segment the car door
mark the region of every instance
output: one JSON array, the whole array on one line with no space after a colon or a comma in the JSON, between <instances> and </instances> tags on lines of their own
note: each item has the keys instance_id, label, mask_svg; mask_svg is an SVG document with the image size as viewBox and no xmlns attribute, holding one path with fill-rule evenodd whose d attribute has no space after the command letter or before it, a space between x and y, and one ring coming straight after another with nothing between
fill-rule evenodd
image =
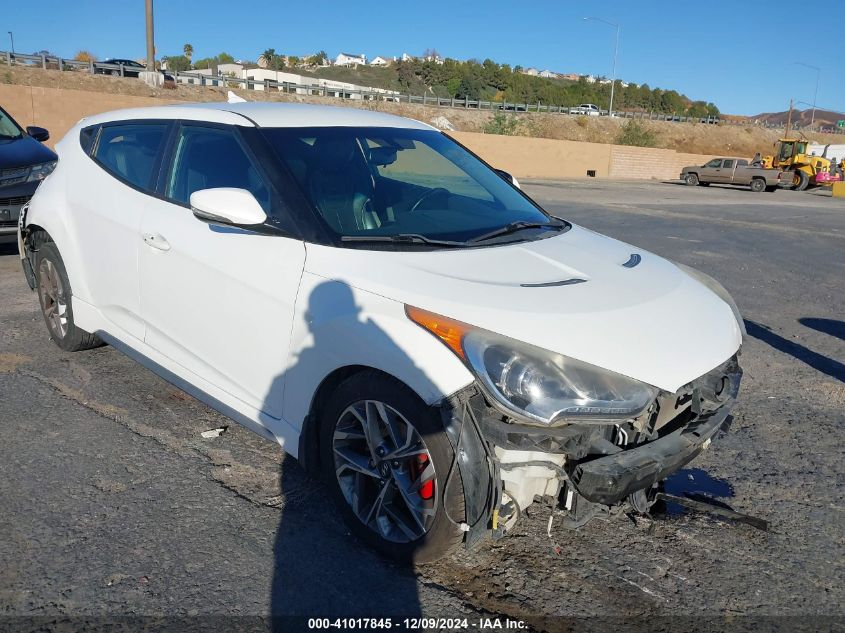
<instances>
[{"instance_id":1,"label":"car door","mask_svg":"<svg viewBox=\"0 0 845 633\"><path fill-rule=\"evenodd\" d=\"M144 328L138 293L138 237L144 208L154 189L163 150L171 125L169 121L121 121L102 125L95 139L90 161L85 164L79 178L68 179L68 195L73 214L74 235L82 263L88 294L80 298L91 303L122 332L143 341Z\"/></svg>"},{"instance_id":2,"label":"car door","mask_svg":"<svg viewBox=\"0 0 845 633\"><path fill-rule=\"evenodd\" d=\"M174 133L168 169L163 172L158 199L151 199L145 210L141 226L140 277L141 308L146 327L145 343L193 374L223 390L255 409L281 419L284 371L287 363L294 304L305 260L305 244L298 239L209 224L194 217L189 206L191 192L218 187L236 187L251 191L267 213L273 213L275 192L235 127L206 124L182 123Z\"/></svg>"},{"instance_id":3,"label":"car door","mask_svg":"<svg viewBox=\"0 0 845 633\"><path fill-rule=\"evenodd\" d=\"M719 171L719 178L718 182L729 184L733 182L734 177L735 163L736 161L732 159L726 159L722 161L722 165Z\"/></svg>"},{"instance_id":4,"label":"car door","mask_svg":"<svg viewBox=\"0 0 845 633\"><path fill-rule=\"evenodd\" d=\"M701 169L699 175L699 180L702 182L719 182L719 178L721 175L721 171L722 159L713 159L704 165Z\"/></svg>"}]
</instances>

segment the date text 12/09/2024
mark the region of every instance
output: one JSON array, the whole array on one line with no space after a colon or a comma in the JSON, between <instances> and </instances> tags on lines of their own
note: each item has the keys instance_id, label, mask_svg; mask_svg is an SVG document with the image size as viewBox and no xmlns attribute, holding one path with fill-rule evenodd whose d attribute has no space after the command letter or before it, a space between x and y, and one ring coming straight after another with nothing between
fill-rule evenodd
<instances>
[{"instance_id":1,"label":"date text 12/09/2024","mask_svg":"<svg viewBox=\"0 0 845 633\"><path fill-rule=\"evenodd\" d=\"M527 625L521 620L517 619L494 617L487 617L475 619L463 618L426 618L405 618L401 619L385 618L308 618L308 628L312 630L328 630L332 629L347 630L387 630L391 629L404 630L461 630L459 629L486 631L501 630L527 630Z\"/></svg>"}]
</instances>

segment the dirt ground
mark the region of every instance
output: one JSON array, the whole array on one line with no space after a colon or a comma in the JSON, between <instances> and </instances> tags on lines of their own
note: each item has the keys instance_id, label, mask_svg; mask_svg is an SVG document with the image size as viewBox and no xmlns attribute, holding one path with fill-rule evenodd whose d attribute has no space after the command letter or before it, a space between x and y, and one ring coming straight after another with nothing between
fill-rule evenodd
<instances>
[{"instance_id":1,"label":"dirt ground","mask_svg":"<svg viewBox=\"0 0 845 633\"><path fill-rule=\"evenodd\" d=\"M92 91L190 101L221 101L226 99L227 89L180 84L174 88L152 88L135 79L90 74L80 71L62 71L18 66L0 66L0 82L5 83ZM698 154L752 156L755 152L770 153L782 130L771 130L750 125L712 125L696 123L676 123L644 120L643 125L654 132L656 147ZM428 122L438 117L446 117L458 131L483 132L493 113L459 108L430 107L415 104L368 102L235 89L236 93L251 101L292 101L314 103L342 103L346 106L381 110ZM535 137L612 144L625 120L600 117L577 117L552 114L522 113L509 115L519 119L515 134ZM809 134L811 140L822 143L843 143L843 135Z\"/></svg>"},{"instance_id":2,"label":"dirt ground","mask_svg":"<svg viewBox=\"0 0 845 633\"><path fill-rule=\"evenodd\" d=\"M208 617L206 631L227 627L219 617L418 616L519 618L538 631L799 631L845 631L845 482L842 469L845 398L845 330L843 302L845 223L841 201L817 193L781 191L767 195L716 186L693 188L665 183L586 181L524 183L525 189L549 211L649 251L698 268L720 280L735 297L749 330L740 359L745 373L731 431L669 480L670 493L703 495L770 522L769 532L707 515L674 511L650 518L611 517L570 532L555 524L548 536L548 509L530 507L512 536L413 570L398 568L351 540L320 483L310 480L278 447L239 427L110 347L74 354L60 352L48 339L35 295L28 290L13 245L0 246L0 632L36 616L69 623L67 630L84 630L85 619L129 614L187 618ZM218 438L202 439L201 431L228 426ZM694 342L677 341L678 354Z\"/></svg>"}]
</instances>

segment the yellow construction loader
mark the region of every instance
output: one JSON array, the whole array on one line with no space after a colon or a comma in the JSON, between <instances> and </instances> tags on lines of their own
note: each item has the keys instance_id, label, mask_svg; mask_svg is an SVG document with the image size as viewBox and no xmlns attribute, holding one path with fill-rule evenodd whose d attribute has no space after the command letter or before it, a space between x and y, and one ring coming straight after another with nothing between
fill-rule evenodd
<instances>
[{"instance_id":1,"label":"yellow construction loader","mask_svg":"<svg viewBox=\"0 0 845 633\"><path fill-rule=\"evenodd\" d=\"M784 138L778 140L775 146L775 155L763 156L763 165L767 168L781 169L792 173L792 189L802 191L811 186L830 185L830 180L827 175L830 171L831 161L827 156L829 146L825 146L820 156L814 151L809 149L810 141L796 138ZM820 173L826 175L817 178Z\"/></svg>"}]
</instances>

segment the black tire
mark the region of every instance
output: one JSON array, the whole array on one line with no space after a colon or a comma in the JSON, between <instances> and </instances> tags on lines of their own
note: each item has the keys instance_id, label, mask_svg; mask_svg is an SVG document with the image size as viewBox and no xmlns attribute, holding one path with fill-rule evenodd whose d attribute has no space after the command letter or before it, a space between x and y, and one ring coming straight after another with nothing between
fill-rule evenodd
<instances>
[{"instance_id":1,"label":"black tire","mask_svg":"<svg viewBox=\"0 0 845 633\"><path fill-rule=\"evenodd\" d=\"M59 348L70 352L93 348L104 344L96 335L85 331L75 325L73 317L72 300L72 292L64 264L55 243L48 242L41 244L36 254L35 265L36 288L43 317L52 340Z\"/></svg>"},{"instance_id":2,"label":"black tire","mask_svg":"<svg viewBox=\"0 0 845 633\"><path fill-rule=\"evenodd\" d=\"M761 178L753 178L750 184L750 187L753 192L758 193L766 191L767 188L765 179Z\"/></svg>"},{"instance_id":3,"label":"black tire","mask_svg":"<svg viewBox=\"0 0 845 633\"><path fill-rule=\"evenodd\" d=\"M688 173L684 178L685 184L689 186L696 186L700 184L700 181L698 175L694 173Z\"/></svg>"},{"instance_id":4,"label":"black tire","mask_svg":"<svg viewBox=\"0 0 845 633\"><path fill-rule=\"evenodd\" d=\"M793 171L793 189L797 191L802 191L806 190L809 184L809 177L804 171L798 170Z\"/></svg>"},{"instance_id":5,"label":"black tire","mask_svg":"<svg viewBox=\"0 0 845 633\"><path fill-rule=\"evenodd\" d=\"M457 465L453 464L454 452L437 413L404 384L380 372L374 371L363 371L352 376L339 385L323 408L320 420L320 457L322 473L331 490L332 497L347 525L353 534L384 556L404 562L426 563L442 558L459 545L463 536L458 523L464 520L465 510L463 487ZM358 516L341 488L334 450L335 429L342 425L351 406L361 407L363 401L376 401L386 405L403 416L419 435L434 467L433 520L426 531L418 538L404 542L396 542L378 533ZM355 489L357 499L366 498L366 486L378 491L378 481L352 473L364 482ZM399 484L386 475L387 485L398 491ZM374 466L370 461L368 469L379 471L388 460ZM363 501L363 508L373 507ZM392 498L402 500L388 491Z\"/></svg>"}]
</instances>

